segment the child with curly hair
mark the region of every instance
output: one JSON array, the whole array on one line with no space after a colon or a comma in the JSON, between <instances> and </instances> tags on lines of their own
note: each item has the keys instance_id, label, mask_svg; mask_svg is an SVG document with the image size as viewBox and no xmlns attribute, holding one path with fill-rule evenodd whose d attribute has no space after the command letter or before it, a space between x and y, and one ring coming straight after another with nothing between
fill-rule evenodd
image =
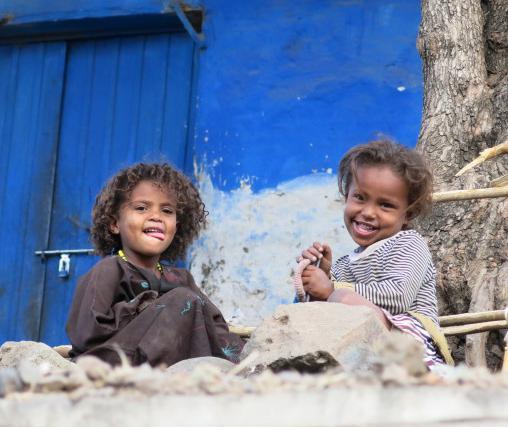
<instances>
[{"instance_id":1,"label":"child with curly hair","mask_svg":"<svg viewBox=\"0 0 508 427\"><path fill-rule=\"evenodd\" d=\"M196 188L185 176L167 164L146 164L140 163L122 170L108 182L98 195L93 208L91 238L98 254L105 257L79 280L67 323L67 333L72 344L71 357L93 355L113 365L120 363L119 349L123 352L134 366L147 362L153 366L162 364L169 366L183 359L204 356L216 356L236 362L244 342L236 335L232 334L219 310L197 287L190 272L184 269L169 267L164 262L182 258L205 224L206 214L205 207Z\"/></svg>"},{"instance_id":2,"label":"child with curly hair","mask_svg":"<svg viewBox=\"0 0 508 427\"><path fill-rule=\"evenodd\" d=\"M306 293L313 301L324 301L371 307L389 330L393 327L411 335L425 346L424 360L428 366L452 362L444 337L439 330L436 291L435 271L427 244L419 233L409 228L410 222L431 207L432 175L423 158L415 151L388 140L380 140L351 148L340 162L338 174L339 190L345 198L344 220L347 231L359 246L353 253L339 258L332 266L332 250L326 243L316 242L301 253L297 260L299 264L296 278L301 277L300 300Z\"/></svg>"}]
</instances>

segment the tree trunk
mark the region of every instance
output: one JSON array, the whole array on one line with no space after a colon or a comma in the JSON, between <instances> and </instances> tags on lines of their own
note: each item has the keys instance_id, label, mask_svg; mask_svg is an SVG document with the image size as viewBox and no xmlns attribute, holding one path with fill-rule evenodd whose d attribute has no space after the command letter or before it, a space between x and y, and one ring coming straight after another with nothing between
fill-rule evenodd
<instances>
[{"instance_id":1,"label":"tree trunk","mask_svg":"<svg viewBox=\"0 0 508 427\"><path fill-rule=\"evenodd\" d=\"M424 83L424 106L418 147L430 161L434 171L436 191L486 187L489 181L508 172L508 155L486 162L458 178L453 177L463 166L478 156L482 150L502 142L508 137L508 0L422 0L422 18L418 40L418 48L423 61ZM438 273L438 292L441 314L483 311L507 307L508 301L508 200L504 198L439 203L435 205L433 214L418 223L422 233L428 237ZM467 336L465 344L457 339L451 344L455 360L464 360L471 365L488 365L493 369L499 368L503 333L493 332Z\"/></svg>"}]
</instances>

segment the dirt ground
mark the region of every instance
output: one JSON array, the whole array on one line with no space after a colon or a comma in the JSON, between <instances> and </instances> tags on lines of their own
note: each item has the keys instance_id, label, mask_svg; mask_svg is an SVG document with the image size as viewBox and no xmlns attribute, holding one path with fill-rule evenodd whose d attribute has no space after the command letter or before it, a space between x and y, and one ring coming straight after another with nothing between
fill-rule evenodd
<instances>
[{"instance_id":1,"label":"dirt ground","mask_svg":"<svg viewBox=\"0 0 508 427\"><path fill-rule=\"evenodd\" d=\"M317 374L304 374L293 371L283 371L276 374L267 369L258 375L246 372L240 364L230 367L207 360L193 365L193 369L170 370L146 366L134 367L127 365L112 368L93 358L84 358L75 365L61 368L22 362L15 368L0 369L1 391L4 396L0 401L0 426L24 427L29 426L45 427L62 425L83 426L186 426L195 425L218 426L431 426L499 426L508 424L508 374L492 374L482 369L473 369L462 366L444 369L441 373L412 373L405 367L399 364L380 365L377 370L348 372L336 367Z\"/></svg>"}]
</instances>

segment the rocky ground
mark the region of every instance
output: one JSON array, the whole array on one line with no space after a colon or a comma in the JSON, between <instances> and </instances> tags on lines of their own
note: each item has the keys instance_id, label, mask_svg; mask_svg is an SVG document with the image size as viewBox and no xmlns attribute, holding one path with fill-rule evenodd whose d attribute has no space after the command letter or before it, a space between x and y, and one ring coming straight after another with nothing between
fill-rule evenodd
<instances>
[{"instance_id":1,"label":"rocky ground","mask_svg":"<svg viewBox=\"0 0 508 427\"><path fill-rule=\"evenodd\" d=\"M374 325L366 326L372 319L369 313L360 314L358 322L350 322L343 339L344 346L325 344L314 341L298 342L312 334L312 326L302 332L300 322L314 310L321 311L322 307L306 303L304 311L280 308L266 324L260 326L249 343L240 364L234 365L222 359L210 358L191 359L168 368L143 366L132 367L127 363L114 368L92 357L83 357L73 364L44 344L31 342L4 343L0 350L0 426L140 426L195 425L218 426L354 426L361 425L384 426L460 426L508 425L508 374L494 374L482 369L472 369L464 366L445 368L438 372L429 372L422 366L418 347L403 334L385 334ZM351 332L361 340L361 330L366 330L372 346L351 344ZM361 359L363 368L352 362L353 355ZM318 323L328 316L311 315ZM381 334L382 340L373 339L375 334ZM343 312L344 316L351 320L351 313ZM268 338L265 333L269 328L273 332ZM262 348L263 341L269 348Z\"/></svg>"}]
</instances>

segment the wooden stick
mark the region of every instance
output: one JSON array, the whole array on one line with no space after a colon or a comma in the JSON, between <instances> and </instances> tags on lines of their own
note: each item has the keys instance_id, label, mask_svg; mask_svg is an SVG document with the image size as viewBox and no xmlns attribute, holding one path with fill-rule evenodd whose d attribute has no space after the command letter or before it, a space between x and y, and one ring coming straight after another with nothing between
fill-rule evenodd
<instances>
[{"instance_id":1,"label":"wooden stick","mask_svg":"<svg viewBox=\"0 0 508 427\"><path fill-rule=\"evenodd\" d=\"M494 310L496 311L491 311L471 313L467 313L452 315L448 315L439 317L439 323L441 327L462 325L467 324L484 322L501 320L505 320L505 310Z\"/></svg>"},{"instance_id":2,"label":"wooden stick","mask_svg":"<svg viewBox=\"0 0 508 427\"><path fill-rule=\"evenodd\" d=\"M508 333L506 333L504 339L504 354L503 359L502 372L504 373L508 372Z\"/></svg>"},{"instance_id":3,"label":"wooden stick","mask_svg":"<svg viewBox=\"0 0 508 427\"><path fill-rule=\"evenodd\" d=\"M454 201L476 199L487 198L504 197L508 197L508 186L504 186L501 187L477 189L461 190L442 192L433 193L432 197L433 201L437 203L441 202Z\"/></svg>"},{"instance_id":4,"label":"wooden stick","mask_svg":"<svg viewBox=\"0 0 508 427\"><path fill-rule=\"evenodd\" d=\"M487 149L481 152L479 156L471 162L462 168L455 176L457 177L469 170L489 159L493 158L502 154L508 153L508 141L506 141L493 147Z\"/></svg>"},{"instance_id":5,"label":"wooden stick","mask_svg":"<svg viewBox=\"0 0 508 427\"><path fill-rule=\"evenodd\" d=\"M489 186L492 187L499 187L508 186L508 175L504 175L504 176L499 177L489 182Z\"/></svg>"},{"instance_id":6,"label":"wooden stick","mask_svg":"<svg viewBox=\"0 0 508 427\"><path fill-rule=\"evenodd\" d=\"M508 328L508 322L505 320L501 320L497 321L485 322L479 323L469 324L457 326L451 326L442 328L442 332L443 332L445 336L456 335L463 335L472 334Z\"/></svg>"}]
</instances>

